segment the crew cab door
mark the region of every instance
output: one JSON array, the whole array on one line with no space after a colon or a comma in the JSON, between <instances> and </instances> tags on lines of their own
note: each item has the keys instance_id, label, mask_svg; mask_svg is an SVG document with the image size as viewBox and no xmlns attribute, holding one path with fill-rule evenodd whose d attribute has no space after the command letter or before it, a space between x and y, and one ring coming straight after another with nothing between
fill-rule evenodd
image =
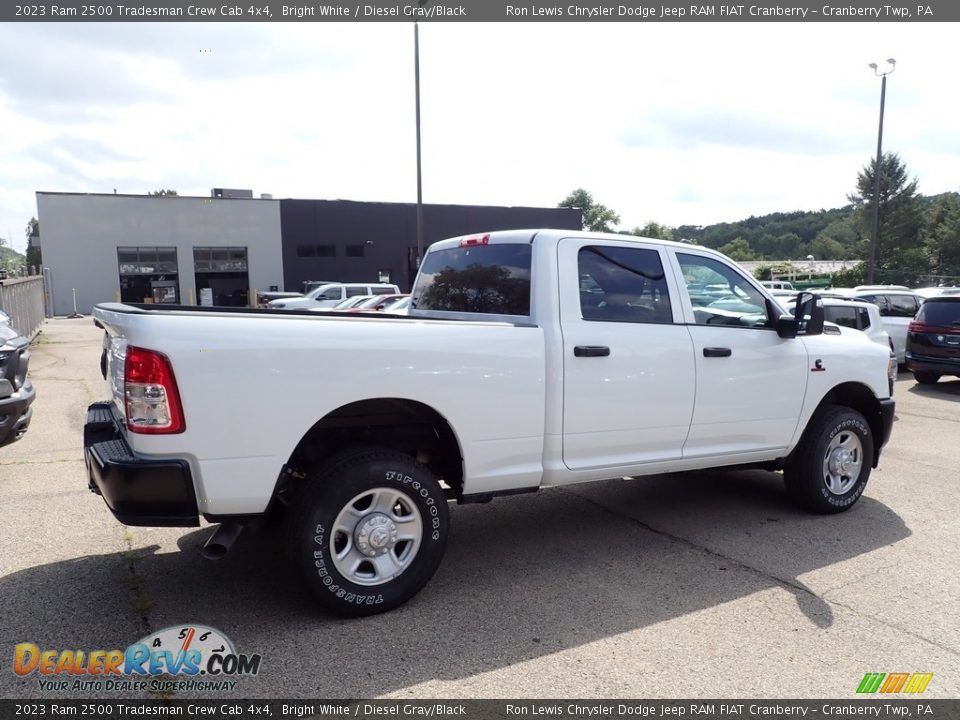
<instances>
[{"instance_id":1,"label":"crew cab door","mask_svg":"<svg viewBox=\"0 0 960 720\"><path fill-rule=\"evenodd\" d=\"M563 348L563 461L568 468L576 470L637 465L680 457L693 412L695 387L693 347L678 304L676 277L663 269L667 266L662 248L655 245L569 237L558 244L561 331Z\"/></svg>"},{"instance_id":2,"label":"crew cab door","mask_svg":"<svg viewBox=\"0 0 960 720\"><path fill-rule=\"evenodd\" d=\"M766 298L740 270L713 255L692 249L682 251L671 248L667 251L675 264L681 291L683 310L693 342L697 381L696 398L690 431L683 448L683 457L716 456L763 451L788 447L798 423L810 370L806 348L801 338L783 339L778 336L766 305Z\"/></svg>"}]
</instances>

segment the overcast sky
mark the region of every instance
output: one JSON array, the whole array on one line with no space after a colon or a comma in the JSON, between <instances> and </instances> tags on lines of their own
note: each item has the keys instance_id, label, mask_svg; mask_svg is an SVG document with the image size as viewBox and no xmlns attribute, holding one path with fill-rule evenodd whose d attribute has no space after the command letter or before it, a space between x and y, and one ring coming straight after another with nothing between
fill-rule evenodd
<instances>
[{"instance_id":1,"label":"overcast sky","mask_svg":"<svg viewBox=\"0 0 960 720\"><path fill-rule=\"evenodd\" d=\"M956 24L837 23L541 23L427 23L420 26L424 202L553 207L578 186L620 214L624 229L648 222L703 225L777 211L842 207L860 169L876 152L880 83L866 64L895 57L898 65L888 82L884 149L899 153L925 195L960 189L960 103ZM247 188L276 197L412 202L416 200L412 24L314 23L4 24L0 29L0 236L25 249L24 226L36 212L35 191L144 193L161 187L207 197L212 187Z\"/></svg>"}]
</instances>

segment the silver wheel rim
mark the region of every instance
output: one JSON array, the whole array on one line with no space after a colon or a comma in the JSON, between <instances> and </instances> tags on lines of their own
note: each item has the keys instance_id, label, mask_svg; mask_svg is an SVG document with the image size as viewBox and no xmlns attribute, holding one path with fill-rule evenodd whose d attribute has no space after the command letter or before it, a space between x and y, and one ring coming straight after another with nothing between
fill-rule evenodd
<instances>
[{"instance_id":1,"label":"silver wheel rim","mask_svg":"<svg viewBox=\"0 0 960 720\"><path fill-rule=\"evenodd\" d=\"M823 476L825 484L829 492L835 495L844 495L855 485L859 478L863 462L863 447L859 437L855 432L843 430L839 432L831 439L825 454L823 464Z\"/></svg>"},{"instance_id":2,"label":"silver wheel rim","mask_svg":"<svg viewBox=\"0 0 960 720\"><path fill-rule=\"evenodd\" d=\"M381 585L392 580L409 568L416 556L422 541L423 525L420 513L414 501L404 492L392 488L378 487L360 493L345 505L335 519L330 536L330 552L337 571L347 580L358 585L371 586Z\"/></svg>"}]
</instances>

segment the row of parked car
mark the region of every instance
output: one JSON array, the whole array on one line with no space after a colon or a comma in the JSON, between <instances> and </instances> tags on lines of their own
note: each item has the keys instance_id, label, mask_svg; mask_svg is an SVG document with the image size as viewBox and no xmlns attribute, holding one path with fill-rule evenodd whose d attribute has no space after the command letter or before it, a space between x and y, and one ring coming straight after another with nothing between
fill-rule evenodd
<instances>
[{"instance_id":1,"label":"row of parked car","mask_svg":"<svg viewBox=\"0 0 960 720\"><path fill-rule=\"evenodd\" d=\"M960 287L911 289L904 286L876 285L833 289L817 292L824 299L825 319L838 325L863 331L877 342L890 345L897 363L907 367L920 384L934 384L943 376L960 376ZM788 303L797 293L790 287L769 288L772 294Z\"/></svg>"},{"instance_id":2,"label":"row of parked car","mask_svg":"<svg viewBox=\"0 0 960 720\"><path fill-rule=\"evenodd\" d=\"M321 311L370 312L396 312L405 309L409 300L408 295L400 293L398 285L386 283L324 283L314 287L304 294L288 293L271 293L281 297L266 297L261 299L261 306L276 309Z\"/></svg>"}]
</instances>

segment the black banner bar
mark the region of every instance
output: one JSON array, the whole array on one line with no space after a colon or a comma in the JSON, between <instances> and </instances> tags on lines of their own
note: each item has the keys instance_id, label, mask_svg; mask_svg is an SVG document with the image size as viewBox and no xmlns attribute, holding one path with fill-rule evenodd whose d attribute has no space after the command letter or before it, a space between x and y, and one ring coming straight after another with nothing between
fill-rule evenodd
<instances>
[{"instance_id":1,"label":"black banner bar","mask_svg":"<svg viewBox=\"0 0 960 720\"><path fill-rule=\"evenodd\" d=\"M820 720L842 720L848 718L908 718L928 720L950 720L960 717L960 700L924 700L921 694L907 700L900 696L895 699L781 700L381 700L146 700L76 699L0 700L0 720L31 718L85 717L99 720L162 717L207 718L214 720L235 720L321 718L348 718L364 720L412 720L430 718L437 720L488 720L514 718L585 720L664 718L696 718L702 720L793 720L797 718Z\"/></svg>"},{"instance_id":2,"label":"black banner bar","mask_svg":"<svg viewBox=\"0 0 960 720\"><path fill-rule=\"evenodd\" d=\"M126 0L122 2L105 2L94 0L35 0L31 2L4 2L0 8L0 21L61 22L301 22L411 21L526 22L691 22L960 22L960 4L954 0L900 1L894 3L833 0L737 4L733 2L639 2L635 0L576 0L572 3L547 0L428 0L424 2L392 2L388 0L348 0L344 2L253 0L226 2L193 0Z\"/></svg>"}]
</instances>

